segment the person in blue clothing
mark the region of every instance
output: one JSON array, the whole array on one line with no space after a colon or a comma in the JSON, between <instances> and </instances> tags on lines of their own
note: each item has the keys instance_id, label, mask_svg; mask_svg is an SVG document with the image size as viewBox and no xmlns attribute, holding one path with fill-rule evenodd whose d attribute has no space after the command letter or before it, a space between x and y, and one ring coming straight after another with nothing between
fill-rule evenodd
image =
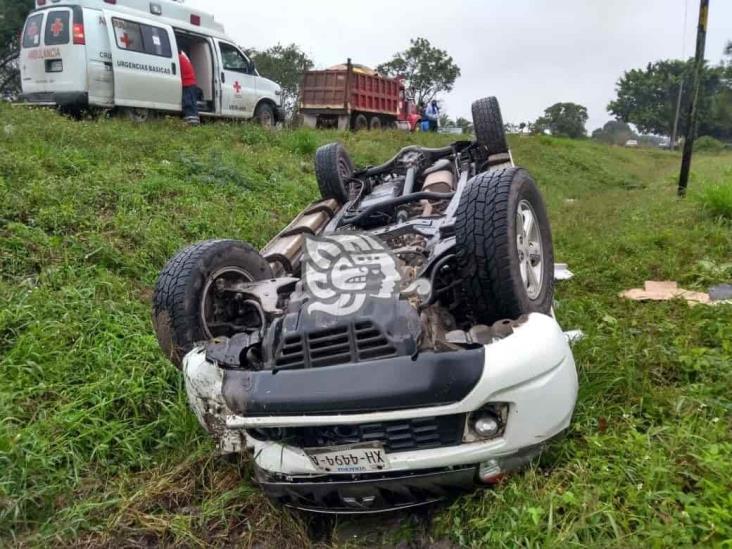
<instances>
[{"instance_id":1,"label":"person in blue clothing","mask_svg":"<svg viewBox=\"0 0 732 549\"><path fill-rule=\"evenodd\" d=\"M438 128L439 108L436 100L432 100L430 104L424 109L423 118L429 121L429 131L433 132L437 132Z\"/></svg>"}]
</instances>

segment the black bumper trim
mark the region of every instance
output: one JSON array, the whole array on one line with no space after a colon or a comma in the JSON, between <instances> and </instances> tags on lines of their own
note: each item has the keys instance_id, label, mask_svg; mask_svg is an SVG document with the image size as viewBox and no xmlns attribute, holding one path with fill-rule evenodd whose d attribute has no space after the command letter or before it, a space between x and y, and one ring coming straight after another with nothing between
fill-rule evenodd
<instances>
[{"instance_id":1,"label":"black bumper trim","mask_svg":"<svg viewBox=\"0 0 732 549\"><path fill-rule=\"evenodd\" d=\"M328 477L322 480L292 481L280 481L270 479L267 474L258 469L255 474L257 482L268 497L280 504L309 512L339 514L362 514L388 512L434 503L450 497L471 491L477 484L477 467L472 465L458 468L415 472L406 472L362 479L334 480Z\"/></svg>"},{"instance_id":2,"label":"black bumper trim","mask_svg":"<svg viewBox=\"0 0 732 549\"><path fill-rule=\"evenodd\" d=\"M274 373L270 370L258 371L225 370L222 391L228 407L237 415L248 416L350 413L383 411L451 404L462 400L475 386L482 375L484 363L484 351L482 347L442 353L423 353L415 360L407 356L325 367L281 371Z\"/></svg>"}]
</instances>

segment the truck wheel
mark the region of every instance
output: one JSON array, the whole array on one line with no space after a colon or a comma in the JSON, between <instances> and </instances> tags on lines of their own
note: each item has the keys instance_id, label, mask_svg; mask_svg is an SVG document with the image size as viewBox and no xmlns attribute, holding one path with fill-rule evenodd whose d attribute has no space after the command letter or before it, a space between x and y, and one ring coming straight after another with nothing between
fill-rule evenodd
<instances>
[{"instance_id":1,"label":"truck wheel","mask_svg":"<svg viewBox=\"0 0 732 549\"><path fill-rule=\"evenodd\" d=\"M315 169L316 177L322 198L326 199L333 198L344 204L348 199L347 187L348 181L352 176L354 169L350 157L343 146L339 143L330 143L317 149L315 157Z\"/></svg>"},{"instance_id":2,"label":"truck wheel","mask_svg":"<svg viewBox=\"0 0 732 549\"><path fill-rule=\"evenodd\" d=\"M153 118L153 114L149 109L143 108L125 108L124 112L127 118L131 121L137 123L145 123Z\"/></svg>"},{"instance_id":3,"label":"truck wheel","mask_svg":"<svg viewBox=\"0 0 732 549\"><path fill-rule=\"evenodd\" d=\"M367 130L369 126L367 118L364 114L358 114L354 117L353 126L353 130L358 131Z\"/></svg>"},{"instance_id":4,"label":"truck wheel","mask_svg":"<svg viewBox=\"0 0 732 549\"><path fill-rule=\"evenodd\" d=\"M523 169L513 167L477 175L468 184L461 197L456 216L456 256L468 304L476 322L487 323L506 318L514 319L531 312L550 313L553 299L553 251L551 231L545 207L540 193L529 173Z\"/></svg>"},{"instance_id":5,"label":"truck wheel","mask_svg":"<svg viewBox=\"0 0 732 549\"><path fill-rule=\"evenodd\" d=\"M269 104L265 103L260 103L256 108L254 114L254 118L258 124L265 128L273 128L275 124L274 112L272 108Z\"/></svg>"},{"instance_id":6,"label":"truck wheel","mask_svg":"<svg viewBox=\"0 0 732 549\"><path fill-rule=\"evenodd\" d=\"M192 245L178 252L161 271L155 288L153 300L153 322L156 335L161 348L174 365L180 368L183 357L199 342L221 336L230 336L237 332L236 326L242 327L251 321L252 311L237 301L230 299L222 292L216 289L218 280L247 282L271 278L273 274L268 263L254 248L242 241L230 240L209 240Z\"/></svg>"},{"instance_id":7,"label":"truck wheel","mask_svg":"<svg viewBox=\"0 0 732 549\"><path fill-rule=\"evenodd\" d=\"M486 147L489 155L504 153L508 152L508 147L500 109L498 101L496 97L488 97L475 101L472 105L472 117L477 141Z\"/></svg>"},{"instance_id":8,"label":"truck wheel","mask_svg":"<svg viewBox=\"0 0 732 549\"><path fill-rule=\"evenodd\" d=\"M369 126L370 130L381 130L382 128L382 124L380 118L376 116L375 116L371 118Z\"/></svg>"}]
</instances>

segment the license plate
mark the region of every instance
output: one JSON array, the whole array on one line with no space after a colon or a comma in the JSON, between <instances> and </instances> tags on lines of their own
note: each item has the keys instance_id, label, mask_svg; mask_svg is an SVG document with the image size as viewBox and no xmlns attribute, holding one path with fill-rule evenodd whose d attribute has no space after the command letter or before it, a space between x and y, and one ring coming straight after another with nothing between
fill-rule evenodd
<instances>
[{"instance_id":1,"label":"license plate","mask_svg":"<svg viewBox=\"0 0 732 549\"><path fill-rule=\"evenodd\" d=\"M47 61L47 72L63 72L63 64L62 60L49 60L51 61Z\"/></svg>"},{"instance_id":2,"label":"license plate","mask_svg":"<svg viewBox=\"0 0 732 549\"><path fill-rule=\"evenodd\" d=\"M382 445L377 443L362 443L344 446L316 448L305 449L306 454L314 465L321 471L339 473L353 473L384 470L389 468L388 459Z\"/></svg>"}]
</instances>

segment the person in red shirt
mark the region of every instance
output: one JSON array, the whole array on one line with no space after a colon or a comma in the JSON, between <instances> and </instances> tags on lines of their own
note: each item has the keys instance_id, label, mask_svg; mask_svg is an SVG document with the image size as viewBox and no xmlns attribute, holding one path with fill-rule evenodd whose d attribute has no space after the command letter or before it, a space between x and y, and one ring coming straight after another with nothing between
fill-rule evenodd
<instances>
[{"instance_id":1,"label":"person in red shirt","mask_svg":"<svg viewBox=\"0 0 732 549\"><path fill-rule=\"evenodd\" d=\"M179 61L182 84L182 107L184 120L190 124L195 125L200 124L200 119L198 113L198 106L197 104L199 93L195 71L193 65L185 51L181 50L179 54Z\"/></svg>"}]
</instances>

